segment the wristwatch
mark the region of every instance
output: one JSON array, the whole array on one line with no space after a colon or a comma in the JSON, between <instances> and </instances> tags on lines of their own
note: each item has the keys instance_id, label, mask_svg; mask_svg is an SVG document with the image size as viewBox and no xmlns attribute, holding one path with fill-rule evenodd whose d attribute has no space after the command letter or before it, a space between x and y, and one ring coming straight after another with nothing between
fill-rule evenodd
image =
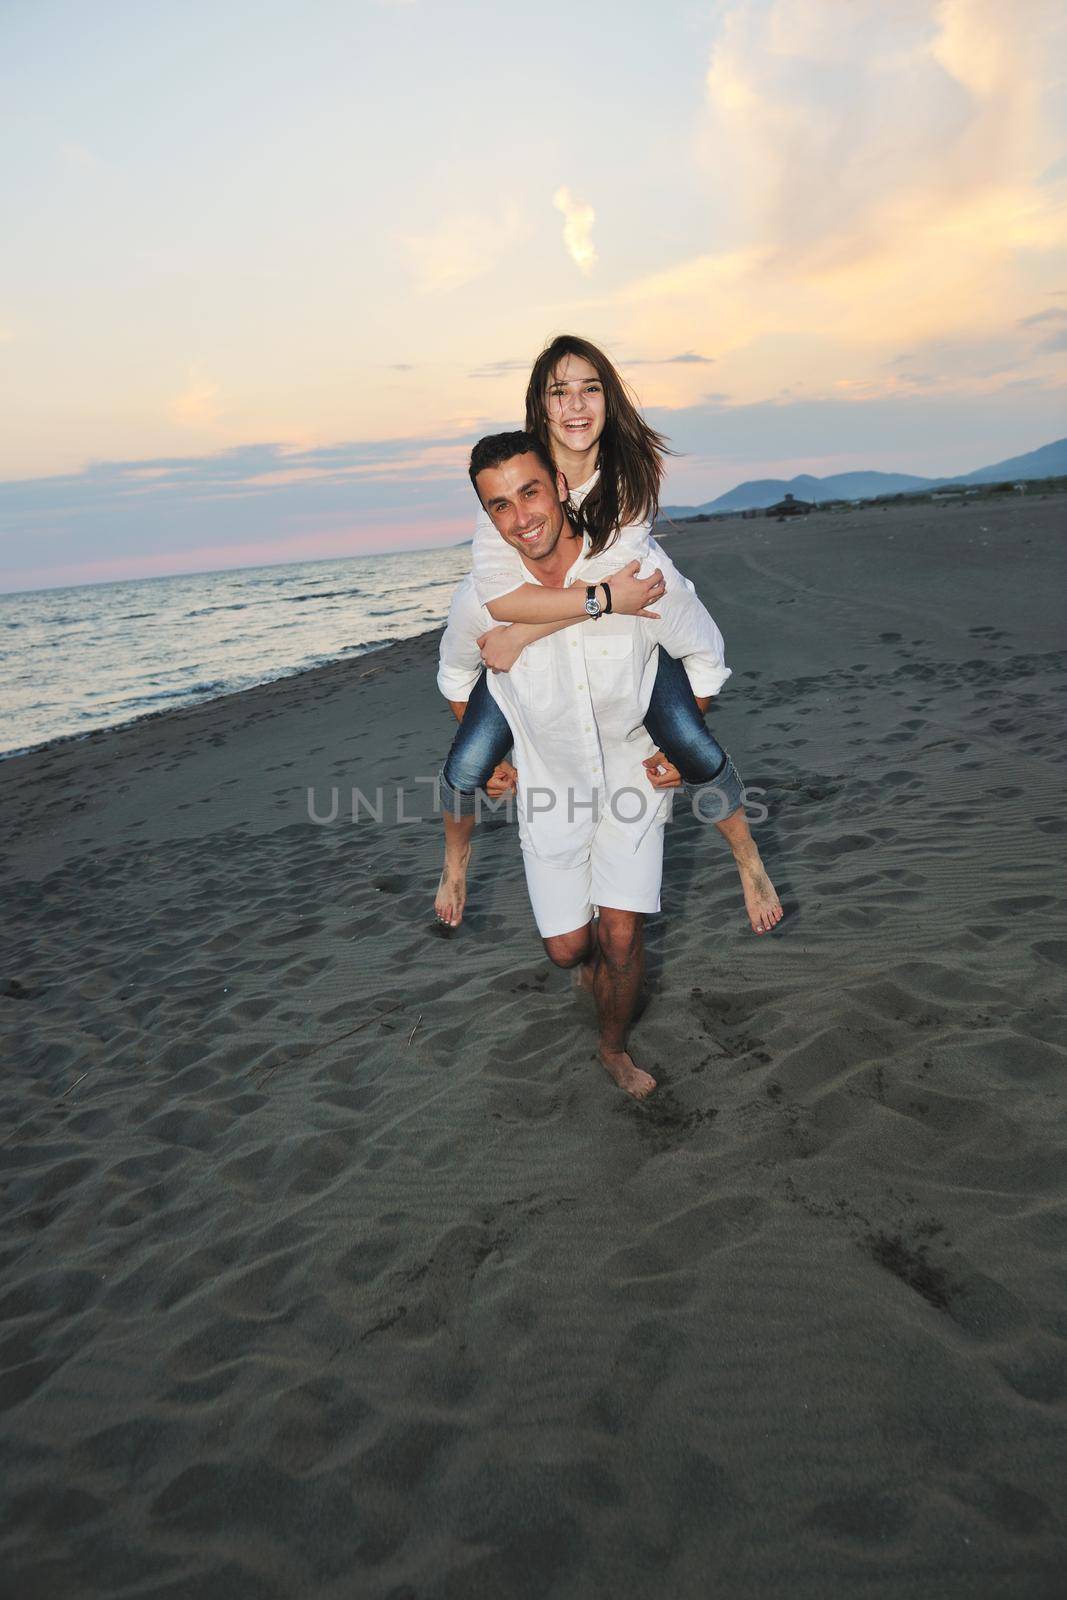
<instances>
[{"instance_id":1,"label":"wristwatch","mask_svg":"<svg viewBox=\"0 0 1067 1600\"><path fill-rule=\"evenodd\" d=\"M588 616L594 620L599 620L604 611L596 596L596 585L587 585L587 597L584 604L584 608Z\"/></svg>"}]
</instances>

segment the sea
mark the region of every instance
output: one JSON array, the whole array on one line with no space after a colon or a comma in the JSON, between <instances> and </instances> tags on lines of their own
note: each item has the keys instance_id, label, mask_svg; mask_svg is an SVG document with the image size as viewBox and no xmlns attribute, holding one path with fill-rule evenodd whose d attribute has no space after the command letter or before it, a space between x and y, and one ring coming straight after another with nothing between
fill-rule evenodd
<instances>
[{"instance_id":1,"label":"sea","mask_svg":"<svg viewBox=\"0 0 1067 1600\"><path fill-rule=\"evenodd\" d=\"M433 551L407 552L169 576L0 595L0 756L10 756L64 737L80 737L171 708L191 705L351 656L360 656L442 624L446 617L453 587L471 566L468 544Z\"/></svg>"}]
</instances>

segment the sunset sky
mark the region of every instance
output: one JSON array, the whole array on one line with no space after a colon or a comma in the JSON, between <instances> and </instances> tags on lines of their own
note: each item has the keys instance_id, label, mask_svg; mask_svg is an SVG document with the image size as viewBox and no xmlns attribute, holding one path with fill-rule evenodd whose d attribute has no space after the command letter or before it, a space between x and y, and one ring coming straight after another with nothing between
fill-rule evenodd
<instances>
[{"instance_id":1,"label":"sunset sky","mask_svg":"<svg viewBox=\"0 0 1067 1600\"><path fill-rule=\"evenodd\" d=\"M551 334L571 329L606 347L676 448L665 499L701 502L750 477L869 468L936 474L966 471L1067 434L1067 12L1048 0L743 0L651 6L640 0L526 7L445 0L187 0L182 6L8 0L0 9L0 55L6 64L0 182L4 221L0 288L0 590L452 543L470 536L473 504L464 461L478 435L518 423L529 362Z\"/></svg>"}]
</instances>

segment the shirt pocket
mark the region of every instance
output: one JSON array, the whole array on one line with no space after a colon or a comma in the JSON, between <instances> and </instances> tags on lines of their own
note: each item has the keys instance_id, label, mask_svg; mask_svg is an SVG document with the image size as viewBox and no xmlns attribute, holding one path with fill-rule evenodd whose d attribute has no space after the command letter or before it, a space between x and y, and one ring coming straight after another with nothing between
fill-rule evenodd
<instances>
[{"instance_id":1,"label":"shirt pocket","mask_svg":"<svg viewBox=\"0 0 1067 1600\"><path fill-rule=\"evenodd\" d=\"M529 705L543 704L548 693L551 680L551 640L545 637L526 646L511 669L511 677L520 700Z\"/></svg>"},{"instance_id":2,"label":"shirt pocket","mask_svg":"<svg viewBox=\"0 0 1067 1600\"><path fill-rule=\"evenodd\" d=\"M585 660L591 689L609 693L624 693L633 688L635 667L634 640L629 631L625 634L605 634L587 639L585 646Z\"/></svg>"}]
</instances>

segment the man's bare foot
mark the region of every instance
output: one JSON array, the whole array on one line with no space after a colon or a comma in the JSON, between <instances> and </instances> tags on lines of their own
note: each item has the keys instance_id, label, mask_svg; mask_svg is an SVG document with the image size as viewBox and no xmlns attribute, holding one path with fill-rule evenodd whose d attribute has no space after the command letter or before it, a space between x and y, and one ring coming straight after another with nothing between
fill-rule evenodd
<instances>
[{"instance_id":1,"label":"man's bare foot","mask_svg":"<svg viewBox=\"0 0 1067 1600\"><path fill-rule=\"evenodd\" d=\"M759 935L769 931L782 920L784 913L778 896L767 874L757 850L753 847L751 851L737 854L735 858L741 879L746 907L753 930Z\"/></svg>"},{"instance_id":2,"label":"man's bare foot","mask_svg":"<svg viewBox=\"0 0 1067 1600\"><path fill-rule=\"evenodd\" d=\"M573 969L573 982L575 988L590 995L594 994L594 968L591 961L582 963Z\"/></svg>"},{"instance_id":3,"label":"man's bare foot","mask_svg":"<svg viewBox=\"0 0 1067 1600\"><path fill-rule=\"evenodd\" d=\"M648 1096L656 1087L656 1080L636 1065L627 1051L607 1050L602 1045L598 1050L602 1063L617 1085L633 1098L641 1100Z\"/></svg>"},{"instance_id":4,"label":"man's bare foot","mask_svg":"<svg viewBox=\"0 0 1067 1600\"><path fill-rule=\"evenodd\" d=\"M467 872L471 851L469 844L462 852L454 856L446 849L445 861L435 902L435 911L438 921L449 927L457 927L461 923L466 899Z\"/></svg>"}]
</instances>

